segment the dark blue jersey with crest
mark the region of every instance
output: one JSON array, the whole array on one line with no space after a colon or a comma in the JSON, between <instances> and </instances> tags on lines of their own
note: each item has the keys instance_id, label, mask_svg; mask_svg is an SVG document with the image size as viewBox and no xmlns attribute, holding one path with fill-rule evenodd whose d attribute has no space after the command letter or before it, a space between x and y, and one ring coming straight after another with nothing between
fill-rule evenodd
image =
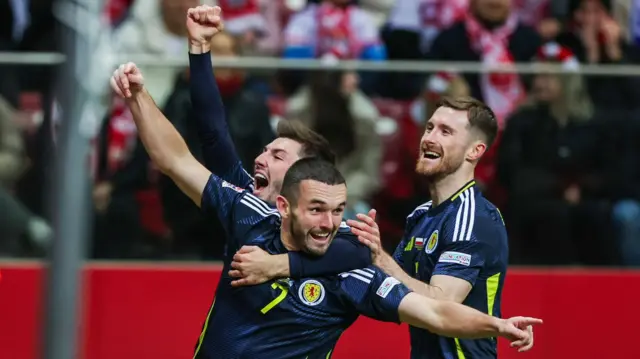
<instances>
[{"instance_id":1,"label":"dark blue jersey with crest","mask_svg":"<svg viewBox=\"0 0 640 359\"><path fill-rule=\"evenodd\" d=\"M434 208L429 202L417 207L408 217L404 237L394 253L394 258L410 276L429 284L432 275L445 275L467 280L473 287L463 303L480 311L497 317L501 316L501 295L508 262L508 242L503 220L499 210L484 197L473 180L450 198ZM497 344L495 339L464 340L441 337L423 329L411 327L411 359L485 359L497 357Z\"/></svg>"},{"instance_id":2,"label":"dark blue jersey with crest","mask_svg":"<svg viewBox=\"0 0 640 359\"><path fill-rule=\"evenodd\" d=\"M257 245L272 254L288 253L280 239L280 217L277 211L247 191L212 175L202 196L202 207L204 211L216 213L225 228L228 248L221 280L196 348L195 358L217 359L264 358L299 359L330 358L336 343L343 331L356 320L360 313L379 320L398 322L398 305L410 291L396 279L385 274L378 267L370 266L329 277L273 280L260 285L238 288L230 287L231 278L227 274L233 254L243 245ZM350 241L358 241L347 227L341 227L337 236Z\"/></svg>"}]
</instances>

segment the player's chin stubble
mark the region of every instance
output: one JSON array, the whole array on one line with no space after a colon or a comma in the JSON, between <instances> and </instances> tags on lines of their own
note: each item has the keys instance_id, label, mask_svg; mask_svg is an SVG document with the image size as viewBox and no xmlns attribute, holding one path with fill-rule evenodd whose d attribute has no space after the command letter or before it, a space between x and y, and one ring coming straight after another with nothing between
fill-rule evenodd
<instances>
[{"instance_id":1,"label":"player's chin stubble","mask_svg":"<svg viewBox=\"0 0 640 359\"><path fill-rule=\"evenodd\" d=\"M425 162L418 158L415 169L416 173L420 175L425 177L430 180L436 180L455 172L462 165L462 161L458 161L458 163L447 157L443 156L440 162L435 166L430 166Z\"/></svg>"}]
</instances>

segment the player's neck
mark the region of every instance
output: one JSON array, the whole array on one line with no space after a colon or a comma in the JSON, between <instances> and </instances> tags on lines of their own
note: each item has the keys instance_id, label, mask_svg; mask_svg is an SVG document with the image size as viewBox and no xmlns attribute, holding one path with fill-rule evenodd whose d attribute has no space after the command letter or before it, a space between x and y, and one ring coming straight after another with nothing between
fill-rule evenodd
<instances>
[{"instance_id":1,"label":"player's neck","mask_svg":"<svg viewBox=\"0 0 640 359\"><path fill-rule=\"evenodd\" d=\"M459 170L441 178L432 180L429 184L429 190L433 208L451 197L457 192L466 184L472 180L474 176L474 172Z\"/></svg>"},{"instance_id":2,"label":"player's neck","mask_svg":"<svg viewBox=\"0 0 640 359\"><path fill-rule=\"evenodd\" d=\"M283 222L281 227L280 236L281 241L285 248L289 251L298 251L301 249L296 245L296 241L295 241L291 232L289 229L290 228L288 223Z\"/></svg>"}]
</instances>

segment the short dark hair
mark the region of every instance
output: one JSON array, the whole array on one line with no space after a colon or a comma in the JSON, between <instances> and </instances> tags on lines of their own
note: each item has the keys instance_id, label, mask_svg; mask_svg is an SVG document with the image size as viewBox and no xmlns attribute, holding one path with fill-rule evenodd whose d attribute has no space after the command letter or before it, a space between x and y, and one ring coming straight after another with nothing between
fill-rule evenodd
<instances>
[{"instance_id":1,"label":"short dark hair","mask_svg":"<svg viewBox=\"0 0 640 359\"><path fill-rule=\"evenodd\" d=\"M485 137L487 148L491 147L498 133L498 124L495 114L490 107L475 98L467 96L461 96L459 97L446 97L438 101L436 108L445 107L460 111L466 111L471 129L472 128L477 128Z\"/></svg>"},{"instance_id":2,"label":"short dark hair","mask_svg":"<svg viewBox=\"0 0 640 359\"><path fill-rule=\"evenodd\" d=\"M308 127L298 120L287 119L285 120L281 120L278 124L276 133L277 137L286 138L296 141L302 145L301 157L314 157L323 160L332 164L336 164L336 157L330 146L329 142L322 136Z\"/></svg>"},{"instance_id":3,"label":"short dark hair","mask_svg":"<svg viewBox=\"0 0 640 359\"><path fill-rule=\"evenodd\" d=\"M314 180L329 185L335 185L346 184L346 180L341 173L335 166L335 165L317 157L306 157L297 161L289 168L284 177L281 190L281 195L285 197L290 203L295 204L299 195L300 187L301 182L305 180Z\"/></svg>"}]
</instances>

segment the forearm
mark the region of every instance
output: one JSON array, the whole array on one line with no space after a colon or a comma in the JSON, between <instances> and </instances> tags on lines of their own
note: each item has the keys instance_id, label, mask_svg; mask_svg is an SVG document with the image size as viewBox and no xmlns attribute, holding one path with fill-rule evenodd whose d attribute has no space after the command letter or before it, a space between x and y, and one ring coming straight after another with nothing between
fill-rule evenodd
<instances>
[{"instance_id":1,"label":"forearm","mask_svg":"<svg viewBox=\"0 0 640 359\"><path fill-rule=\"evenodd\" d=\"M441 288L433 286L411 277L411 276L402 269L394 260L391 256L384 252L384 258L381 262L380 266L386 273L402 282L406 286L414 292L423 296L434 299L447 299Z\"/></svg>"},{"instance_id":2,"label":"forearm","mask_svg":"<svg viewBox=\"0 0 640 359\"><path fill-rule=\"evenodd\" d=\"M146 150L154 164L165 174L169 174L177 163L182 159L190 155L187 145L175 128L162 113L146 90L142 90L137 93L127 101L137 127L139 136Z\"/></svg>"},{"instance_id":3,"label":"forearm","mask_svg":"<svg viewBox=\"0 0 640 359\"><path fill-rule=\"evenodd\" d=\"M470 307L450 301L436 300L423 297L416 293L409 293L400 304L399 311L401 321L413 326L426 329L436 334L444 336L468 339L495 337L499 335L501 319L490 316Z\"/></svg>"},{"instance_id":4,"label":"forearm","mask_svg":"<svg viewBox=\"0 0 640 359\"><path fill-rule=\"evenodd\" d=\"M289 258L289 275L293 278L300 278L333 275L351 270L365 267L371 264L371 253L369 249L358 242L340 238L335 240L330 246L325 255L317 257L311 256L301 252L291 252L288 254Z\"/></svg>"},{"instance_id":5,"label":"forearm","mask_svg":"<svg viewBox=\"0 0 640 359\"><path fill-rule=\"evenodd\" d=\"M226 114L220 91L218 87L212 70L213 66L208 44L198 44L190 43L190 53L189 58L191 74L190 79L190 95L194 111L193 112L194 120L202 148L203 157L205 165L209 170L222 176L240 160L230 135L226 118ZM219 156L223 152L226 156Z\"/></svg>"}]
</instances>

